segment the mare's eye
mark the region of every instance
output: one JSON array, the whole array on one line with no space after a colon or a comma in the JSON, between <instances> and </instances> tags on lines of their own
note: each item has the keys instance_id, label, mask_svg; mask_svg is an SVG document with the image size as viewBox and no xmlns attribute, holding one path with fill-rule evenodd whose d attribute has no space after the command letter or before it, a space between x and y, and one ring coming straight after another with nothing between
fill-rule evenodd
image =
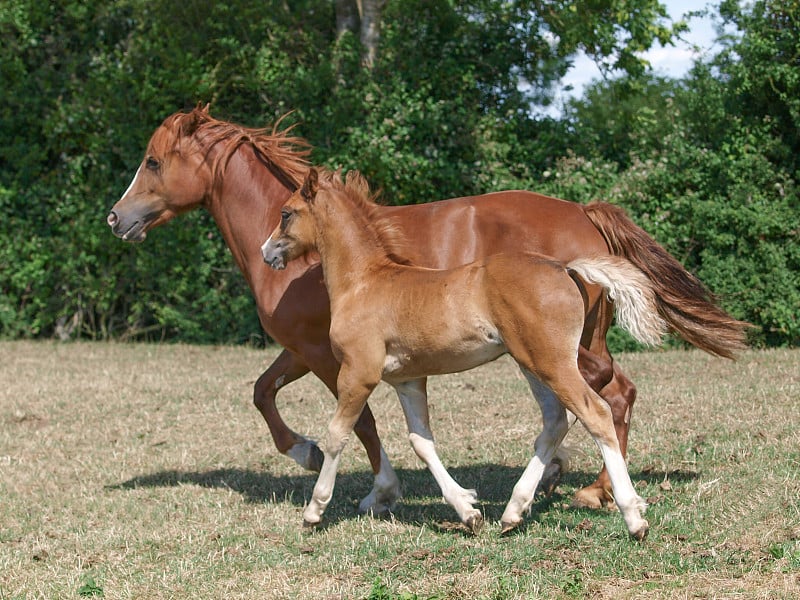
<instances>
[{"instance_id":1,"label":"mare's eye","mask_svg":"<svg viewBox=\"0 0 800 600\"><path fill-rule=\"evenodd\" d=\"M288 221L291 216L291 212L287 210L282 210L281 213L281 225L284 226L286 225Z\"/></svg>"},{"instance_id":2,"label":"mare's eye","mask_svg":"<svg viewBox=\"0 0 800 600\"><path fill-rule=\"evenodd\" d=\"M156 171L159 169L160 165L159 161L153 157L149 156L147 158L145 163L147 168L148 169L152 171Z\"/></svg>"}]
</instances>

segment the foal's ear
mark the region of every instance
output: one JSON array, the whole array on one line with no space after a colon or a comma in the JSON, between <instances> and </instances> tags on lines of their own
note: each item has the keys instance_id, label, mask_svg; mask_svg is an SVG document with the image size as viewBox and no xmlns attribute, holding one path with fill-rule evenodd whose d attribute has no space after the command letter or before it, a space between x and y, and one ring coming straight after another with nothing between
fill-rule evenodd
<instances>
[{"instance_id":1,"label":"foal's ear","mask_svg":"<svg viewBox=\"0 0 800 600\"><path fill-rule=\"evenodd\" d=\"M308 202L312 202L316 195L318 187L318 173L316 169L312 167L309 171L307 175L300 192L302 197Z\"/></svg>"}]
</instances>

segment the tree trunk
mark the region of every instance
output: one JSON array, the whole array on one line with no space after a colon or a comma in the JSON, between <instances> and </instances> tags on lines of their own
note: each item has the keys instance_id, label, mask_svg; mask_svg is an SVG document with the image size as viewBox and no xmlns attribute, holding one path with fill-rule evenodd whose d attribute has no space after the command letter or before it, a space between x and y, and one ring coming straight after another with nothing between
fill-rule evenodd
<instances>
[{"instance_id":1,"label":"tree trunk","mask_svg":"<svg viewBox=\"0 0 800 600\"><path fill-rule=\"evenodd\" d=\"M387 0L357 0L361 21L360 36L360 40L363 47L362 61L367 68L372 68L377 58L380 36L381 14Z\"/></svg>"},{"instance_id":2,"label":"tree trunk","mask_svg":"<svg viewBox=\"0 0 800 600\"><path fill-rule=\"evenodd\" d=\"M359 10L356 0L335 0L336 26L336 33L337 41L346 32L351 32L358 35L360 33Z\"/></svg>"}]
</instances>

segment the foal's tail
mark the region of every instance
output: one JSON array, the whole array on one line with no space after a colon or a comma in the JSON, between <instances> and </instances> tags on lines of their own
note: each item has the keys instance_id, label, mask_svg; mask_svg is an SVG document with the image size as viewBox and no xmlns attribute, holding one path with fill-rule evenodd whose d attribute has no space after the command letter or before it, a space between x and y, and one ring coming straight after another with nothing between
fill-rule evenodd
<instances>
[{"instance_id":1,"label":"foal's tail","mask_svg":"<svg viewBox=\"0 0 800 600\"><path fill-rule=\"evenodd\" d=\"M598 257L576 259L567 264L567 268L579 276L585 282L602 286L615 307L617 323L638 341L648 345L659 345L667 329L667 324L659 314L656 291L650 279L627 259L616 256L600 256Z\"/></svg>"},{"instance_id":2,"label":"foal's tail","mask_svg":"<svg viewBox=\"0 0 800 600\"><path fill-rule=\"evenodd\" d=\"M699 279L689 272L646 232L635 224L621 208L601 201L584 206L584 212L604 237L613 255L625 257L646 275L655 294L655 301L659 315L666 322L669 329L691 344L711 354L732 359L736 352L746 348L746 329L752 325L733 318L717 305L715 299Z\"/></svg>"}]
</instances>

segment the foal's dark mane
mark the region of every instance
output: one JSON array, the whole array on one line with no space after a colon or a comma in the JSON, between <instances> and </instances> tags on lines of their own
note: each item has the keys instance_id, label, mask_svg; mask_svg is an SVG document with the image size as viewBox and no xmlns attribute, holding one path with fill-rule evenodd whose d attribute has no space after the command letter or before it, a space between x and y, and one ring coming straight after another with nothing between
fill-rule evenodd
<instances>
[{"instance_id":1,"label":"foal's dark mane","mask_svg":"<svg viewBox=\"0 0 800 600\"><path fill-rule=\"evenodd\" d=\"M363 228L371 233L390 261L398 264L409 265L413 263L401 254L407 246L407 239L395 221L382 215L380 211L381 207L375 200L379 197L379 193L371 193L368 183L361 173L354 170L347 173L343 182L339 171L324 171L320 170L320 184L329 187L338 192L348 200L352 208L350 212L353 219L363 223Z\"/></svg>"},{"instance_id":2,"label":"foal's dark mane","mask_svg":"<svg viewBox=\"0 0 800 600\"><path fill-rule=\"evenodd\" d=\"M208 107L198 107L187 113L176 113L166 119L163 125L176 132L174 141L176 145L181 136L190 136L203 146L207 153L218 144L222 144L222 150L216 156L212 165L212 176L215 181L219 181L230 159L241 145L248 144L255 149L261 160L272 164L288 181L284 184L292 184L295 189L301 184L309 168L308 156L311 150L310 145L305 139L290 134L294 126L278 129L281 123L289 113L277 120L270 131L266 128L250 128L213 118L208 111Z\"/></svg>"}]
</instances>

